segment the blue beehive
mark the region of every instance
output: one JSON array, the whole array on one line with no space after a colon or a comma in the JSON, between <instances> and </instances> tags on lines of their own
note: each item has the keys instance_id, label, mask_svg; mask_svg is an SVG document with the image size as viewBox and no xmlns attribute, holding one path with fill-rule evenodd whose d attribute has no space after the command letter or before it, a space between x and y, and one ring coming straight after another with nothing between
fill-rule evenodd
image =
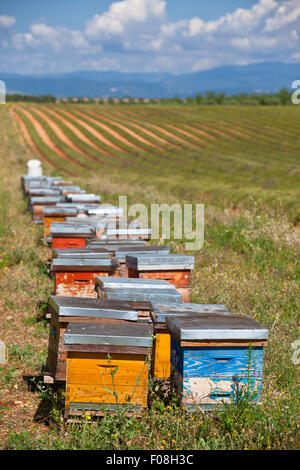
<instances>
[{"instance_id":1,"label":"blue beehive","mask_svg":"<svg viewBox=\"0 0 300 470\"><path fill-rule=\"evenodd\" d=\"M174 390L181 401L189 410L198 407L206 411L210 411L226 403L247 398L256 403L261 402L263 363L263 350L268 338L268 330L254 320L247 316L234 315L230 316L206 316L198 317L187 316L183 318L177 317L167 317L167 328L171 335L171 367L172 385Z\"/></svg>"}]
</instances>

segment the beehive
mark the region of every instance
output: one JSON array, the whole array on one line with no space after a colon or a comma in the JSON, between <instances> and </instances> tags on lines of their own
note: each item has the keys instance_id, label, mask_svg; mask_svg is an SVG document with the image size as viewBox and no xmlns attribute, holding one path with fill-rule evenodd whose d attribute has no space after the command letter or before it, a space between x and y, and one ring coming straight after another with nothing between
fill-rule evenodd
<instances>
[{"instance_id":1,"label":"beehive","mask_svg":"<svg viewBox=\"0 0 300 470\"><path fill-rule=\"evenodd\" d=\"M87 192L78 186L66 185L59 185L58 188L61 194L63 195L67 195L75 193L78 194L84 194Z\"/></svg>"},{"instance_id":2,"label":"beehive","mask_svg":"<svg viewBox=\"0 0 300 470\"><path fill-rule=\"evenodd\" d=\"M88 224L64 223L65 222L55 223L52 222L50 226L50 234L52 238L52 249L73 248L85 248L86 244L86 239L95 235L95 227Z\"/></svg>"},{"instance_id":3,"label":"beehive","mask_svg":"<svg viewBox=\"0 0 300 470\"><path fill-rule=\"evenodd\" d=\"M94 194L90 194L88 193L82 194L74 193L72 194L68 194L66 197L66 201L74 203L89 203L87 204L94 203L98 203L101 201L101 197Z\"/></svg>"},{"instance_id":4,"label":"beehive","mask_svg":"<svg viewBox=\"0 0 300 470\"><path fill-rule=\"evenodd\" d=\"M104 301L100 299L80 298L76 298L60 296L50 296L48 304L48 310L50 317L50 327L47 362L44 372L47 381L65 381L66 367L66 351L63 344L63 336L67 327L70 322L101 323L116 323L121 325L138 321L138 313L131 308L128 303L116 301Z\"/></svg>"},{"instance_id":5,"label":"beehive","mask_svg":"<svg viewBox=\"0 0 300 470\"><path fill-rule=\"evenodd\" d=\"M147 407L148 387L148 358L151 354L152 340L152 331L150 327L142 324L122 325L100 323L96 324L89 323L70 323L65 332L63 341L67 354L66 392L65 405L65 417L87 411L96 414L101 414L107 410L113 410L119 407L125 407L126 411L138 412Z\"/></svg>"},{"instance_id":6,"label":"beehive","mask_svg":"<svg viewBox=\"0 0 300 470\"><path fill-rule=\"evenodd\" d=\"M172 385L180 400L187 408L192 410L198 406L202 409L209 411L221 406L225 403L247 399L257 403L261 403L263 363L263 350L268 338L268 330L250 317L237 315L225 316L208 316L196 317L187 316L183 318L171 317L167 318L167 327L171 335L171 365Z\"/></svg>"},{"instance_id":7,"label":"beehive","mask_svg":"<svg viewBox=\"0 0 300 470\"><path fill-rule=\"evenodd\" d=\"M148 256L140 255L126 256L126 264L128 271L128 277L132 278L151 279L162 279L167 281L174 285L181 294L183 298L183 302L189 302L191 291L190 285L191 279L191 270L194 269L194 258L195 257L177 254L159 255Z\"/></svg>"},{"instance_id":8,"label":"beehive","mask_svg":"<svg viewBox=\"0 0 300 470\"><path fill-rule=\"evenodd\" d=\"M169 332L166 327L166 319L171 316L176 316L180 317L187 316L203 316L208 314L213 315L230 315L230 313L224 305L210 304L204 304L186 303L178 304L170 303L160 304L153 302L152 307L151 317L154 327L154 340L151 367L151 373L153 378L158 379L166 379L170 378L171 372L171 364L170 360L171 354L171 337Z\"/></svg>"},{"instance_id":9,"label":"beehive","mask_svg":"<svg viewBox=\"0 0 300 470\"><path fill-rule=\"evenodd\" d=\"M45 239L46 238L50 237L50 227L52 222L62 222L66 220L66 217L76 217L78 213L78 209L74 208L60 208L56 206L52 206L54 207L45 207L43 210L44 235Z\"/></svg>"},{"instance_id":10,"label":"beehive","mask_svg":"<svg viewBox=\"0 0 300 470\"><path fill-rule=\"evenodd\" d=\"M119 258L118 253L121 250L129 250L142 249L144 248L149 249L145 246L146 242L142 240L137 241L137 240L132 241L129 239L124 240L122 239L112 240L90 239L85 246L88 248L94 250L95 248L100 249L101 247L111 254L116 257L119 265L115 273L115 277L128 277L128 273L127 268L125 262L125 256L123 253Z\"/></svg>"},{"instance_id":11,"label":"beehive","mask_svg":"<svg viewBox=\"0 0 300 470\"><path fill-rule=\"evenodd\" d=\"M109 204L101 204L96 208L92 208L88 211L88 215L106 216L110 217L115 218L118 220L122 218L123 214L123 209L116 206L113 206Z\"/></svg>"},{"instance_id":12,"label":"beehive","mask_svg":"<svg viewBox=\"0 0 300 470\"><path fill-rule=\"evenodd\" d=\"M105 239L100 239L92 238L87 242L87 247L90 248L96 245L96 246L100 247L101 246L109 247L114 246L117 248L122 247L139 247L146 246L146 241L138 239L129 239L119 238L115 240Z\"/></svg>"},{"instance_id":13,"label":"beehive","mask_svg":"<svg viewBox=\"0 0 300 470\"><path fill-rule=\"evenodd\" d=\"M131 303L135 308L139 310L139 316L141 317L150 319L150 313L152 309L151 303L156 301L162 303L166 302L181 303L183 298L174 286L165 281L121 278L112 277L108 278L100 277L96 277L95 282L95 289L99 298L121 300Z\"/></svg>"},{"instance_id":14,"label":"beehive","mask_svg":"<svg viewBox=\"0 0 300 470\"><path fill-rule=\"evenodd\" d=\"M28 193L30 198L35 197L49 197L47 196L53 197L51 196L57 197L61 195L61 194L60 190L56 189L40 187L36 187L38 188L29 188Z\"/></svg>"},{"instance_id":15,"label":"beehive","mask_svg":"<svg viewBox=\"0 0 300 470\"><path fill-rule=\"evenodd\" d=\"M44 207L49 206L54 206L58 203L64 200L66 198L63 196L47 196L35 197L35 196L30 199L30 208L32 216L32 218L35 222L42 223L43 223L43 211Z\"/></svg>"},{"instance_id":16,"label":"beehive","mask_svg":"<svg viewBox=\"0 0 300 470\"><path fill-rule=\"evenodd\" d=\"M78 297L97 297L94 287L96 277L110 276L114 273L117 267L117 263L115 259L102 254L96 254L96 256L71 258L65 257L54 258L52 262L52 269L54 274L55 286L55 295L71 296Z\"/></svg>"},{"instance_id":17,"label":"beehive","mask_svg":"<svg viewBox=\"0 0 300 470\"><path fill-rule=\"evenodd\" d=\"M162 255L169 254L170 250L170 246L156 246L152 245L150 246L124 246L116 247L115 256L118 261L119 265L118 271L120 277L139 277L137 276L130 276L128 270L126 263L126 256L149 256Z\"/></svg>"},{"instance_id":18,"label":"beehive","mask_svg":"<svg viewBox=\"0 0 300 470\"><path fill-rule=\"evenodd\" d=\"M100 248L96 248L92 249L84 248L80 249L77 248L73 249L58 249L52 250L52 254L53 258L64 258L68 259L75 258L85 259L90 258L112 258L113 254L104 249Z\"/></svg>"},{"instance_id":19,"label":"beehive","mask_svg":"<svg viewBox=\"0 0 300 470\"><path fill-rule=\"evenodd\" d=\"M107 238L111 239L126 238L135 238L145 240L149 240L151 236L151 229L133 228L115 228L111 229L108 229L106 233Z\"/></svg>"},{"instance_id":20,"label":"beehive","mask_svg":"<svg viewBox=\"0 0 300 470\"><path fill-rule=\"evenodd\" d=\"M49 187L61 181L62 177L41 176L35 177L30 176L26 175L22 175L21 178L21 186L25 194L27 194L29 189L29 188L38 187Z\"/></svg>"}]
</instances>

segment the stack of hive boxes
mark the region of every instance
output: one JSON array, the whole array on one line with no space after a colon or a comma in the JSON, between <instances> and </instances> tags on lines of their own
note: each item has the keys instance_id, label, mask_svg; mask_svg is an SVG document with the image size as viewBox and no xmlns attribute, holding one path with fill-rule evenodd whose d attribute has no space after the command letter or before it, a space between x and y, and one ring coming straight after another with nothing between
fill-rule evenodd
<instances>
[{"instance_id":1,"label":"stack of hive boxes","mask_svg":"<svg viewBox=\"0 0 300 470\"><path fill-rule=\"evenodd\" d=\"M52 248L51 269L54 280L54 290L49 299L47 316L50 320L49 342L47 363L43 371L45 383L66 383L65 416L79 415L86 410L97 415L124 405L129 412L138 412L148 406L148 381L150 377L156 380L168 381L180 400L191 409L196 405L208 411L231 400L240 400L245 390L258 403L261 399L263 352L269 332L250 317L230 314L225 306L191 303L191 277L194 266L194 256L171 254L168 246L147 245L152 231L140 228L138 224L124 227L122 210L118 207L100 203L102 197L89 193L57 177L22 177L23 190L29 197L29 204L34 222L44 223L44 238Z\"/></svg>"}]
</instances>

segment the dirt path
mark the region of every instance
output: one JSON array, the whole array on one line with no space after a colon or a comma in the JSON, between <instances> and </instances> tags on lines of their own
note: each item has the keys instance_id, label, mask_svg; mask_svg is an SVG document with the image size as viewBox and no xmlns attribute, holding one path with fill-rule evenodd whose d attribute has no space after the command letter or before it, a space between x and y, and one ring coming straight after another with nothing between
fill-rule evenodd
<instances>
[{"instance_id":1,"label":"dirt path","mask_svg":"<svg viewBox=\"0 0 300 470\"><path fill-rule=\"evenodd\" d=\"M147 122L147 125L151 127L151 126L156 128L160 130L160 132L164 133L170 137L175 139L186 145L190 143L186 141L162 128L159 128L152 123ZM198 140L204 143L205 141L193 135L193 136L180 128L177 129L176 126L173 126L169 124L164 124L170 127L172 127L182 133L185 134L190 137L193 137L193 139ZM195 131L206 136L211 136L203 131L197 131L199 130L185 124L185 126ZM132 112L128 111L126 112L137 119L138 116ZM146 116L147 116L146 113L142 113ZM175 145L177 144L172 144Z\"/></svg>"},{"instance_id":2,"label":"dirt path","mask_svg":"<svg viewBox=\"0 0 300 470\"><path fill-rule=\"evenodd\" d=\"M56 145L50 138L45 130L41 124L35 118L30 112L22 107L16 106L16 108L21 110L28 118L34 127L39 136L45 144L46 145L53 151L58 155L65 160L70 162L71 163L75 163L69 156L58 147Z\"/></svg>"},{"instance_id":3,"label":"dirt path","mask_svg":"<svg viewBox=\"0 0 300 470\"><path fill-rule=\"evenodd\" d=\"M142 150L142 149L128 140L124 138L121 134L118 133L108 126L104 124L98 120L94 119L88 114L84 113L80 111L75 111L75 114L79 114L93 122L100 127L109 133L115 138L126 145L136 149Z\"/></svg>"},{"instance_id":4,"label":"dirt path","mask_svg":"<svg viewBox=\"0 0 300 470\"><path fill-rule=\"evenodd\" d=\"M89 125L82 120L77 117L73 114L72 114L67 111L60 109L60 112L74 120L83 127L95 137L100 141L107 145L108 146L118 151L123 151L123 150L105 137L93 127Z\"/></svg>"},{"instance_id":5,"label":"dirt path","mask_svg":"<svg viewBox=\"0 0 300 470\"><path fill-rule=\"evenodd\" d=\"M196 136L181 128L179 128L173 125L169 124L164 124L168 127L177 131L180 132L188 137L192 138L192 139L202 143L206 143L204 144L208 143L206 142L202 139Z\"/></svg>"},{"instance_id":6,"label":"dirt path","mask_svg":"<svg viewBox=\"0 0 300 470\"><path fill-rule=\"evenodd\" d=\"M113 156L112 154L98 146L81 132L79 129L58 113L52 110L48 109L48 111L62 121L80 140L96 150L104 154L109 156ZM95 158L97 157L93 157L93 159Z\"/></svg>"},{"instance_id":7,"label":"dirt path","mask_svg":"<svg viewBox=\"0 0 300 470\"><path fill-rule=\"evenodd\" d=\"M159 146L154 144L151 142L145 139L141 136L125 126L121 124L102 115L103 114L93 112L92 114L101 118L107 122L118 127L131 136L142 143L148 146L154 147L155 148L159 148Z\"/></svg>"},{"instance_id":8,"label":"dirt path","mask_svg":"<svg viewBox=\"0 0 300 470\"><path fill-rule=\"evenodd\" d=\"M142 126L137 124L134 122L130 121L130 125L142 131L151 137L155 139L165 145L175 145L176 147L176 144L172 144L156 134L153 133L147 129ZM124 119L124 114L116 113L114 114L119 116ZM148 122L144 122L144 124L149 125L149 123ZM127 113L128 115L128 112Z\"/></svg>"},{"instance_id":9,"label":"dirt path","mask_svg":"<svg viewBox=\"0 0 300 470\"><path fill-rule=\"evenodd\" d=\"M45 113L34 107L30 108L32 109L42 118L46 121L49 126L61 141L63 142L78 153L86 155L83 151L74 144L64 133L60 127L45 114ZM76 161L76 160L71 159L73 163L85 168L90 168L89 166L81 164L81 163Z\"/></svg>"},{"instance_id":10,"label":"dirt path","mask_svg":"<svg viewBox=\"0 0 300 470\"><path fill-rule=\"evenodd\" d=\"M27 128L21 117L16 113L13 107L11 107L9 111L12 117L18 124L21 130L23 136L25 140L31 149L44 160L50 165L53 167L55 167L54 163L44 155L36 145L31 137Z\"/></svg>"}]
</instances>

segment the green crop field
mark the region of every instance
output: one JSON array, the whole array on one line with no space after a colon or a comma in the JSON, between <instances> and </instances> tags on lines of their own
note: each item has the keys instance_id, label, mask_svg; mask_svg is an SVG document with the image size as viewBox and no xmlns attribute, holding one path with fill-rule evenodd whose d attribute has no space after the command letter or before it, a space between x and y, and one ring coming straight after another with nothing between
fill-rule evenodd
<instances>
[{"instance_id":1,"label":"green crop field","mask_svg":"<svg viewBox=\"0 0 300 470\"><path fill-rule=\"evenodd\" d=\"M299 243L300 201L299 196L300 108L296 106L97 105L71 104L51 105L12 103L0 107L0 200L1 204L0 225L0 338L8 344L9 360L0 370L0 448L7 449L291 449L299 448L299 360L293 342L300 340L299 323ZM104 202L118 203L118 195L127 195L130 203L205 204L205 243L202 249L195 252L195 268L192 281L192 301L202 303L222 303L233 313L250 315L269 329L269 341L265 351L262 406L246 403L228 405L224 411L211 414L196 413L188 414L168 393L151 386L151 407L140 419L108 416L92 425L88 417L80 424L66 424L61 421L63 390L42 385L40 374L47 353L49 326L44 317L48 297L54 285L43 265L50 256L49 249L41 243L42 229L32 223L20 187L20 177L26 170L26 162L31 158L40 158L45 174L60 175L101 196ZM185 252L184 240L163 240L158 242L170 244L174 252Z\"/></svg>"}]
</instances>

